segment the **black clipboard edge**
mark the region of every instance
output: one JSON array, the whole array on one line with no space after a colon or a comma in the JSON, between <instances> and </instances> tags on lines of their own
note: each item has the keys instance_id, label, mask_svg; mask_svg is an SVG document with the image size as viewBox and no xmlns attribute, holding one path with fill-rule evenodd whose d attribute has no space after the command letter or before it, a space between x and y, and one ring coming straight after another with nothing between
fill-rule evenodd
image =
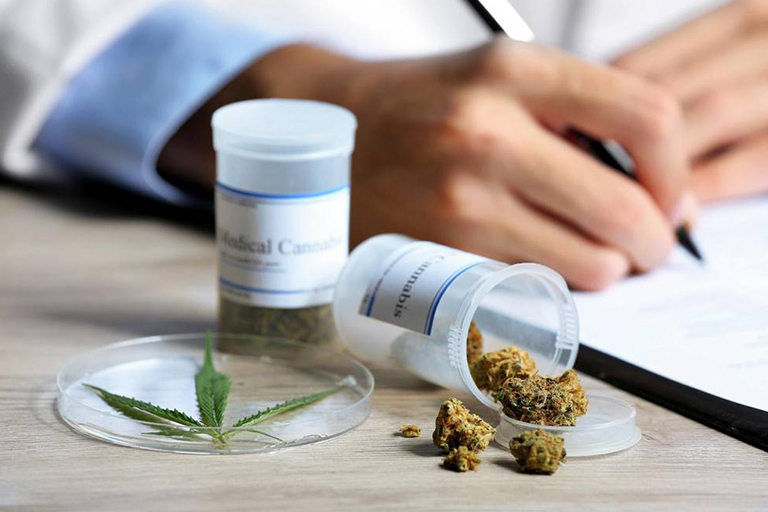
<instances>
[{"instance_id":1,"label":"black clipboard edge","mask_svg":"<svg viewBox=\"0 0 768 512\"><path fill-rule=\"evenodd\" d=\"M575 366L580 371L693 420L751 445L768 453L768 412L739 404L696 389L666 378L587 346L581 344Z\"/></svg>"}]
</instances>

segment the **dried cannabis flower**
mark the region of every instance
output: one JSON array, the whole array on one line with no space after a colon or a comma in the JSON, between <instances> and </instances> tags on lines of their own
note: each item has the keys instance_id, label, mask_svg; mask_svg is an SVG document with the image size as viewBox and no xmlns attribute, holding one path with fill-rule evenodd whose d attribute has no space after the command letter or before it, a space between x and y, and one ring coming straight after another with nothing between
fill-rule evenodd
<instances>
[{"instance_id":1,"label":"dried cannabis flower","mask_svg":"<svg viewBox=\"0 0 768 512\"><path fill-rule=\"evenodd\" d=\"M540 429L530 431L526 431L512 439L509 444L510 451L524 472L546 474L552 474L556 472L561 461L565 460L564 440L560 437L546 432Z\"/></svg>"},{"instance_id":2,"label":"dried cannabis flower","mask_svg":"<svg viewBox=\"0 0 768 512\"><path fill-rule=\"evenodd\" d=\"M477 327L475 323L471 322L467 338L467 362L471 365L481 358L483 350L483 340L481 331Z\"/></svg>"},{"instance_id":3,"label":"dried cannabis flower","mask_svg":"<svg viewBox=\"0 0 768 512\"><path fill-rule=\"evenodd\" d=\"M282 338L316 344L324 344L333 342L337 338L331 304L292 309L270 308L240 304L221 296L219 306L219 333L238 333ZM247 337L241 339L223 337L220 343L220 350L235 353L250 353L255 342Z\"/></svg>"},{"instance_id":4,"label":"dried cannabis flower","mask_svg":"<svg viewBox=\"0 0 768 512\"><path fill-rule=\"evenodd\" d=\"M420 437L421 431L420 427L416 425L410 424L404 424L400 426L400 431L404 437L411 438Z\"/></svg>"},{"instance_id":5,"label":"dried cannabis flower","mask_svg":"<svg viewBox=\"0 0 768 512\"><path fill-rule=\"evenodd\" d=\"M505 381L510 378L522 374L528 375L536 373L536 364L527 353L515 346L510 346L496 352L492 352L482 355L470 368L472 377L477 386L482 390L497 393Z\"/></svg>"},{"instance_id":6,"label":"dried cannabis flower","mask_svg":"<svg viewBox=\"0 0 768 512\"><path fill-rule=\"evenodd\" d=\"M534 424L558 426L574 426L577 417L586 413L588 402L583 389L575 371L569 370L557 378L543 377L537 374L529 375L519 375L506 380L497 395L497 400L502 404L504 413L511 418Z\"/></svg>"},{"instance_id":7,"label":"dried cannabis flower","mask_svg":"<svg viewBox=\"0 0 768 512\"><path fill-rule=\"evenodd\" d=\"M479 417L468 410L461 401L455 398L447 399L442 405L435 422L435 430L433 434L433 443L448 453L452 449L464 446L474 452L485 450L495 435L495 429Z\"/></svg>"},{"instance_id":8,"label":"dried cannabis flower","mask_svg":"<svg viewBox=\"0 0 768 512\"><path fill-rule=\"evenodd\" d=\"M465 472L471 470L476 470L481 462L481 460L477 454L464 446L460 446L457 448L451 449L450 453L443 459L443 465L447 468L460 472Z\"/></svg>"}]
</instances>

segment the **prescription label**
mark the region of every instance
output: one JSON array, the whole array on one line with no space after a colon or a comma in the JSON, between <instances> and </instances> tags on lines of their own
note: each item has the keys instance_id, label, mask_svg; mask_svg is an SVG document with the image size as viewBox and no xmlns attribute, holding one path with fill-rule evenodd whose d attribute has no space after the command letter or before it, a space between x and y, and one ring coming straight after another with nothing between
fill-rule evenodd
<instances>
[{"instance_id":1,"label":"prescription label","mask_svg":"<svg viewBox=\"0 0 768 512\"><path fill-rule=\"evenodd\" d=\"M360 306L359 314L373 318L427 335L431 334L436 314L441 301L447 289L463 274L480 265L494 262L489 259L429 242L413 242L398 249L385 260L369 284Z\"/></svg>"},{"instance_id":2,"label":"prescription label","mask_svg":"<svg viewBox=\"0 0 768 512\"><path fill-rule=\"evenodd\" d=\"M349 187L313 194L275 195L239 190L217 183L216 192L216 227L219 262L219 282L221 296L238 303L263 307L299 308L331 303L336 280L347 259L348 251Z\"/></svg>"}]
</instances>

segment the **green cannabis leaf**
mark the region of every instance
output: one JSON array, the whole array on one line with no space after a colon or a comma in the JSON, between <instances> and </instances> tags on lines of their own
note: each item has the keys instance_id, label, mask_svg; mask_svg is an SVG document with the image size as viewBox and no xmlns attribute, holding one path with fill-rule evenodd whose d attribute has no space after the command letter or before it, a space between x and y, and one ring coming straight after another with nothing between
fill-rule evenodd
<instances>
[{"instance_id":1,"label":"green cannabis leaf","mask_svg":"<svg viewBox=\"0 0 768 512\"><path fill-rule=\"evenodd\" d=\"M83 384L83 386L93 391L106 403L111 407L124 415L136 420L148 422L158 422L159 419L175 423L186 426L203 426L199 421L176 409L166 409L150 403L127 397L111 393L101 388L87 384Z\"/></svg>"},{"instance_id":2,"label":"green cannabis leaf","mask_svg":"<svg viewBox=\"0 0 768 512\"><path fill-rule=\"evenodd\" d=\"M170 437L171 438L185 440L200 440L204 439L198 434L202 433L205 434L205 432L201 432L198 430L186 430L169 426L167 427L154 427L156 431L142 433L145 435L152 436Z\"/></svg>"},{"instance_id":3,"label":"green cannabis leaf","mask_svg":"<svg viewBox=\"0 0 768 512\"><path fill-rule=\"evenodd\" d=\"M222 427L231 385L231 381L228 376L215 370L212 359L213 342L210 332L206 334L204 362L195 379L195 383L198 407L202 422L209 427Z\"/></svg>"},{"instance_id":4,"label":"green cannabis leaf","mask_svg":"<svg viewBox=\"0 0 768 512\"><path fill-rule=\"evenodd\" d=\"M93 385L83 383L83 386L94 392L110 407L127 417L145 423L152 423L153 432L147 432L143 434L183 440L201 440L203 435L210 437L219 448L226 448L228 438L243 432L251 432L283 442L280 438L265 432L251 428L247 428L284 413L316 402L341 391L347 387L346 383L335 388L293 399L259 411L236 422L229 430L222 432L224 418L231 386L231 379L225 374L218 372L213 365L213 340L209 331L205 340L205 353L203 363L195 378L195 385L200 421L178 410L165 408L151 403L115 394Z\"/></svg>"},{"instance_id":5,"label":"green cannabis leaf","mask_svg":"<svg viewBox=\"0 0 768 512\"><path fill-rule=\"evenodd\" d=\"M287 412L297 408L305 406L337 393L347 386L339 386L339 387L287 401L269 408L264 409L241 419L234 424L232 428L247 427L260 423L270 418Z\"/></svg>"}]
</instances>

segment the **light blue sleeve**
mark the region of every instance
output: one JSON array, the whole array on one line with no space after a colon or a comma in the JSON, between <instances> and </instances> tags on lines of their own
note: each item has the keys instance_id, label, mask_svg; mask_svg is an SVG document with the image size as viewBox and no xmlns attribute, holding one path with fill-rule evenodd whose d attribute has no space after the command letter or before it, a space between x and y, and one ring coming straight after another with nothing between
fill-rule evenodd
<instances>
[{"instance_id":1,"label":"light blue sleeve","mask_svg":"<svg viewBox=\"0 0 768 512\"><path fill-rule=\"evenodd\" d=\"M141 19L70 81L37 137L34 148L68 170L124 187L143 194L184 206L195 206L201 201L160 178L156 170L156 160L164 145L183 122L212 95L255 59L283 42L279 36L240 25L194 2L173 1L158 6Z\"/></svg>"}]
</instances>

